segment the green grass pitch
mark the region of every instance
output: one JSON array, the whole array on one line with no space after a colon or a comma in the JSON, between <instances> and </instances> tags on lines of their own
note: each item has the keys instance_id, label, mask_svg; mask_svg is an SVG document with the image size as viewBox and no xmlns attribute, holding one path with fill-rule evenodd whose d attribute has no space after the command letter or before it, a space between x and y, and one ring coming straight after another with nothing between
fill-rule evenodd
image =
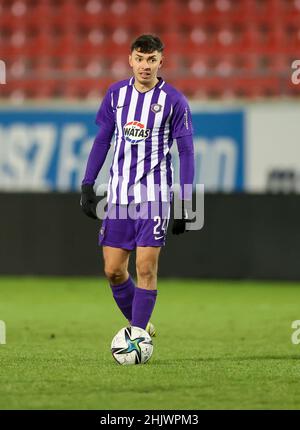
<instances>
[{"instance_id":1,"label":"green grass pitch","mask_svg":"<svg viewBox=\"0 0 300 430\"><path fill-rule=\"evenodd\" d=\"M0 409L246 409L298 409L300 405L300 345L291 344L292 321L300 319L300 285L292 283L166 280L158 280L159 291L157 303L152 319L158 331L158 337L154 339L154 353L149 363L137 366L119 366L113 359L110 352L110 343L113 336L126 322L114 303L109 287L104 279L66 278L19 278L1 277L0 282L0 319L6 322L6 345L0 345Z\"/></svg>"}]
</instances>

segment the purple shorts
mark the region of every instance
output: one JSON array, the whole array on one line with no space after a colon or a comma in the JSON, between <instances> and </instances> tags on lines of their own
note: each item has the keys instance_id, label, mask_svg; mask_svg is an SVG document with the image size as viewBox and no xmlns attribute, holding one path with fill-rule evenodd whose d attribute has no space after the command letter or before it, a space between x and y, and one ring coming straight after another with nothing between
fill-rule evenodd
<instances>
[{"instance_id":1,"label":"purple shorts","mask_svg":"<svg viewBox=\"0 0 300 430\"><path fill-rule=\"evenodd\" d=\"M157 201L155 202L144 202L136 204L132 203L128 205L112 204L107 212L106 216L103 220L99 235L99 245L110 246L129 250L133 250L138 246L145 247L147 246L160 247L165 245L167 230L170 217L170 202L163 202Z\"/></svg>"}]
</instances>

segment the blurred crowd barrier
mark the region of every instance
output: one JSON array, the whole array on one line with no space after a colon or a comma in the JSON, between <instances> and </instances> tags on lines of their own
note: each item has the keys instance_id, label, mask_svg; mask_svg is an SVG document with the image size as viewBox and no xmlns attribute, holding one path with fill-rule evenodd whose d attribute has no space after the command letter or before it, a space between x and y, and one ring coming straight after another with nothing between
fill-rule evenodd
<instances>
[{"instance_id":1,"label":"blurred crowd barrier","mask_svg":"<svg viewBox=\"0 0 300 430\"><path fill-rule=\"evenodd\" d=\"M206 192L236 192L263 193L267 192L300 193L300 105L295 102L288 103L251 103L233 106L220 103L212 104L192 103L192 112L194 131L195 165L195 183L204 184ZM84 174L88 155L96 133L95 116L97 108L88 108L78 104L71 107L63 106L54 109L46 106L37 108L27 105L18 109L1 106L0 114L0 190L7 191L37 192L58 191L63 192L78 191ZM108 182L113 150L111 148L97 181L102 184ZM179 183L179 158L175 141L171 150L174 169L174 182Z\"/></svg>"}]
</instances>

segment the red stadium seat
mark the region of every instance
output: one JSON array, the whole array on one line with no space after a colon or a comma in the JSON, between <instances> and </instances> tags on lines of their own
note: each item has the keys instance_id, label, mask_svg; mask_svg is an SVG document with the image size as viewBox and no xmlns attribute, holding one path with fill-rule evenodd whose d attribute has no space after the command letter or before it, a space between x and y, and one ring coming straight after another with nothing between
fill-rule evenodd
<instances>
[{"instance_id":1,"label":"red stadium seat","mask_svg":"<svg viewBox=\"0 0 300 430\"><path fill-rule=\"evenodd\" d=\"M1 89L1 97L13 94L34 97L63 96L84 98L91 94L101 93L107 83L132 73L127 64L130 44L137 35L146 32L159 34L166 46L164 68L159 72L167 80L173 82L190 97L226 97L230 95L251 98L278 95L299 97L299 87L290 84L291 62L300 56L300 9L299 0L151 0L43 0L5 0L1 3L0 22L0 54L7 61L9 73L13 75L13 82ZM34 84L37 75L41 80L41 86L38 90Z\"/></svg>"}]
</instances>

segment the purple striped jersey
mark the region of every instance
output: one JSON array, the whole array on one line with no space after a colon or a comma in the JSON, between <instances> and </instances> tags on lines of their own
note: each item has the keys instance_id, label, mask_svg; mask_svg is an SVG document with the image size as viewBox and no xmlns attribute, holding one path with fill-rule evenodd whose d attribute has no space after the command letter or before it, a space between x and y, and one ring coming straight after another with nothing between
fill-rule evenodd
<instances>
[{"instance_id":1,"label":"purple striped jersey","mask_svg":"<svg viewBox=\"0 0 300 430\"><path fill-rule=\"evenodd\" d=\"M96 123L106 131L112 137L115 133L114 151L108 186L108 201L117 204L129 204L133 199L136 204L145 201L169 201L171 188L173 183L173 170L170 151L174 139L192 134L191 112L185 97L173 87L160 78L155 87L144 93L139 92L134 85L134 78L132 78L113 84L106 93L96 117Z\"/></svg>"}]
</instances>

